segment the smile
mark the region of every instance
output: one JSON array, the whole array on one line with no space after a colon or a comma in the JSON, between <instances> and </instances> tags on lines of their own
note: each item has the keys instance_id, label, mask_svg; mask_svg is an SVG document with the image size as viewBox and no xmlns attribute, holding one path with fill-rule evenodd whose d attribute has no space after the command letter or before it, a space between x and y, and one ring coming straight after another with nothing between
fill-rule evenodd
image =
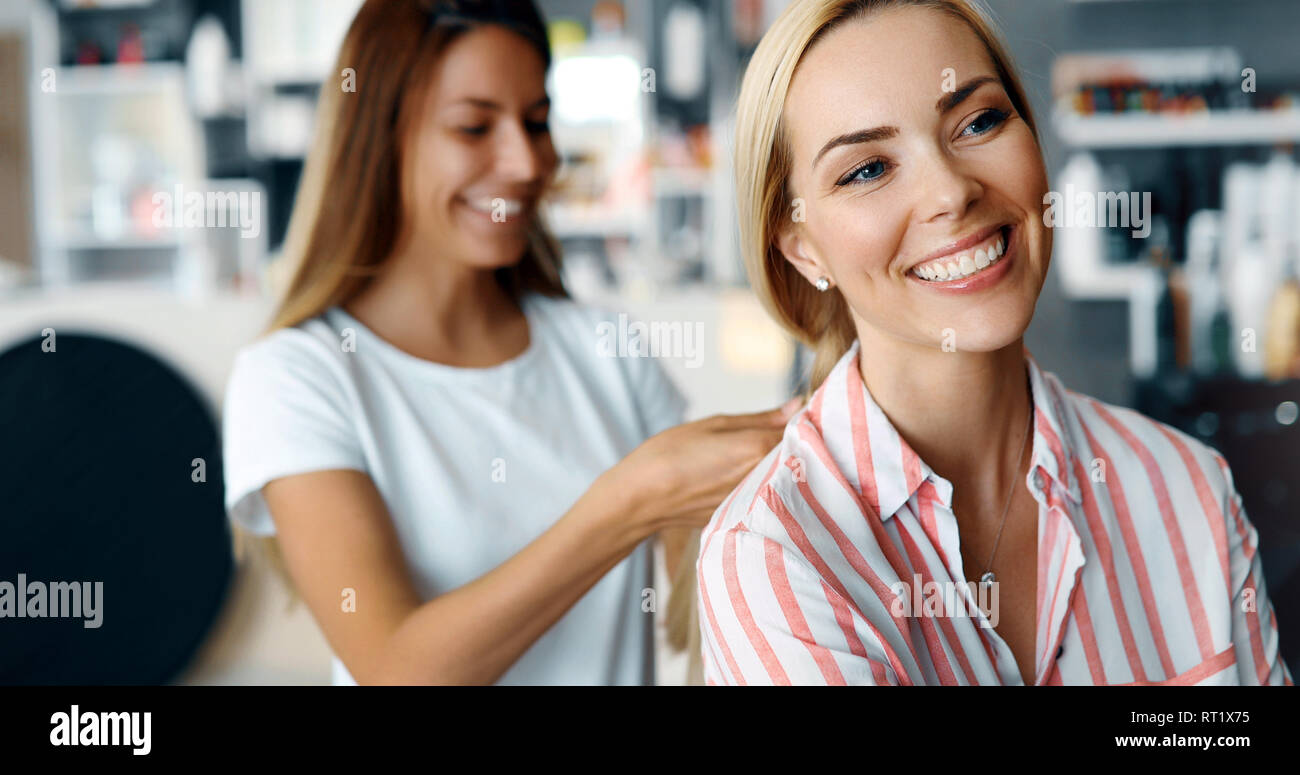
<instances>
[{"instance_id":1,"label":"smile","mask_svg":"<svg viewBox=\"0 0 1300 775\"><path fill-rule=\"evenodd\" d=\"M495 197L496 198L477 198L473 199L465 198L465 202L472 210L489 216L496 215L507 219L516 217L524 211L525 205L524 200Z\"/></svg>"},{"instance_id":2,"label":"smile","mask_svg":"<svg viewBox=\"0 0 1300 775\"><path fill-rule=\"evenodd\" d=\"M963 281L984 273L999 265L1006 251L1009 227L1004 226L994 230L991 234L979 242L947 255L925 261L913 267L910 271L914 276L929 283L943 283Z\"/></svg>"}]
</instances>

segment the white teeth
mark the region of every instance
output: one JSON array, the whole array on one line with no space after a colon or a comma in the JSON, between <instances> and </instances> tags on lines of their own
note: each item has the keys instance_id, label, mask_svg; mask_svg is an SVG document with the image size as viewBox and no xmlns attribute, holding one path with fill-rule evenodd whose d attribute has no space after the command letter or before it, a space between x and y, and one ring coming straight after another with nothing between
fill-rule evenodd
<instances>
[{"instance_id":1,"label":"white teeth","mask_svg":"<svg viewBox=\"0 0 1300 775\"><path fill-rule=\"evenodd\" d=\"M985 248L978 248L972 253L961 254L957 257L914 267L913 272L920 278L931 281L939 282L963 279L980 271L999 260L1005 251L1005 244L1000 233L994 242Z\"/></svg>"},{"instance_id":2,"label":"white teeth","mask_svg":"<svg viewBox=\"0 0 1300 775\"><path fill-rule=\"evenodd\" d=\"M473 200L468 203L474 209L487 214L493 214L499 212L508 217L519 214L523 209L523 202L519 200L507 199L499 198L485 198Z\"/></svg>"}]
</instances>

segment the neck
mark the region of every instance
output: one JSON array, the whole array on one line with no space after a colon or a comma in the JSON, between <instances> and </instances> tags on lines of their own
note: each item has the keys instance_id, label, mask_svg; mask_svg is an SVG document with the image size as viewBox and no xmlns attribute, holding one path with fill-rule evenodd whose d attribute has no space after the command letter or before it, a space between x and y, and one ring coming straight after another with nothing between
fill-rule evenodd
<instances>
[{"instance_id":1,"label":"neck","mask_svg":"<svg viewBox=\"0 0 1300 775\"><path fill-rule=\"evenodd\" d=\"M443 255L427 240L409 238L402 241L386 261L383 272L348 305L361 320L393 338L423 340L436 350L471 352L499 339L508 328L507 322L518 319L520 311L497 281L491 269L473 267L452 257Z\"/></svg>"},{"instance_id":2,"label":"neck","mask_svg":"<svg viewBox=\"0 0 1300 775\"><path fill-rule=\"evenodd\" d=\"M954 483L955 491L984 503L1002 503L1013 478L1020 476L1016 462L1028 440L1031 405L1022 337L992 352L951 352L902 342L859 325L860 365L863 379L873 398L908 444L936 473Z\"/></svg>"}]
</instances>

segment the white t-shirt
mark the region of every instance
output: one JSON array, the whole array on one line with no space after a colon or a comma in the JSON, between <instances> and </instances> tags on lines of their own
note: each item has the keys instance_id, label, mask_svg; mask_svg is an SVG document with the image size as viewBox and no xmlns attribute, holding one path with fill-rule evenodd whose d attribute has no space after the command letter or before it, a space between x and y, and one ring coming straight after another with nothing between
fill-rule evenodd
<instances>
[{"instance_id":1,"label":"white t-shirt","mask_svg":"<svg viewBox=\"0 0 1300 775\"><path fill-rule=\"evenodd\" d=\"M513 360L488 368L459 368L420 359L394 347L337 306L295 327L278 330L244 347L237 354L225 399L223 419L225 499L231 518L258 535L276 532L260 488L277 477L317 470L342 468L366 471L384 498L420 595L427 600L478 578L523 549L562 516L600 475L652 434L682 422L686 401L658 362L648 357L610 357L598 349L598 324L614 314L531 293L522 300L532 339L527 350ZM643 685L654 681L653 614L642 611L643 590L654 586L650 540L614 567L501 677L500 684ZM334 657L334 684L356 685L338 657Z\"/></svg>"}]
</instances>

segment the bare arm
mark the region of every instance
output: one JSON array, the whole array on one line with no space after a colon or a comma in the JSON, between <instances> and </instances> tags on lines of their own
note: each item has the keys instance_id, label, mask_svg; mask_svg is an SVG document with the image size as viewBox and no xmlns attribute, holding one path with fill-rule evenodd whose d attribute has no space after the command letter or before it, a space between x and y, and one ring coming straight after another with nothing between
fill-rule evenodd
<instances>
[{"instance_id":1,"label":"bare arm","mask_svg":"<svg viewBox=\"0 0 1300 775\"><path fill-rule=\"evenodd\" d=\"M635 548L640 539L630 519L622 523L604 516L630 511L630 505L597 484L558 522L514 556L477 580L422 604L413 585L395 532L382 499L368 476L355 470L312 472L273 481L263 488L281 534L282 551L295 582L335 651L359 683L489 684L495 681L598 580ZM343 589L355 589L356 612L342 611Z\"/></svg>"},{"instance_id":2,"label":"bare arm","mask_svg":"<svg viewBox=\"0 0 1300 775\"><path fill-rule=\"evenodd\" d=\"M702 526L732 487L778 440L787 410L759 414L712 418L671 429L651 439L606 473L552 526L513 557L472 582L427 601L420 600L404 562L400 544L384 502L367 474L350 470L319 471L275 479L263 487L290 574L333 649L359 683L440 684L486 684L496 682L530 646L570 609L592 586L646 538L664 529ZM343 591L355 589L356 611L343 611Z\"/></svg>"}]
</instances>

